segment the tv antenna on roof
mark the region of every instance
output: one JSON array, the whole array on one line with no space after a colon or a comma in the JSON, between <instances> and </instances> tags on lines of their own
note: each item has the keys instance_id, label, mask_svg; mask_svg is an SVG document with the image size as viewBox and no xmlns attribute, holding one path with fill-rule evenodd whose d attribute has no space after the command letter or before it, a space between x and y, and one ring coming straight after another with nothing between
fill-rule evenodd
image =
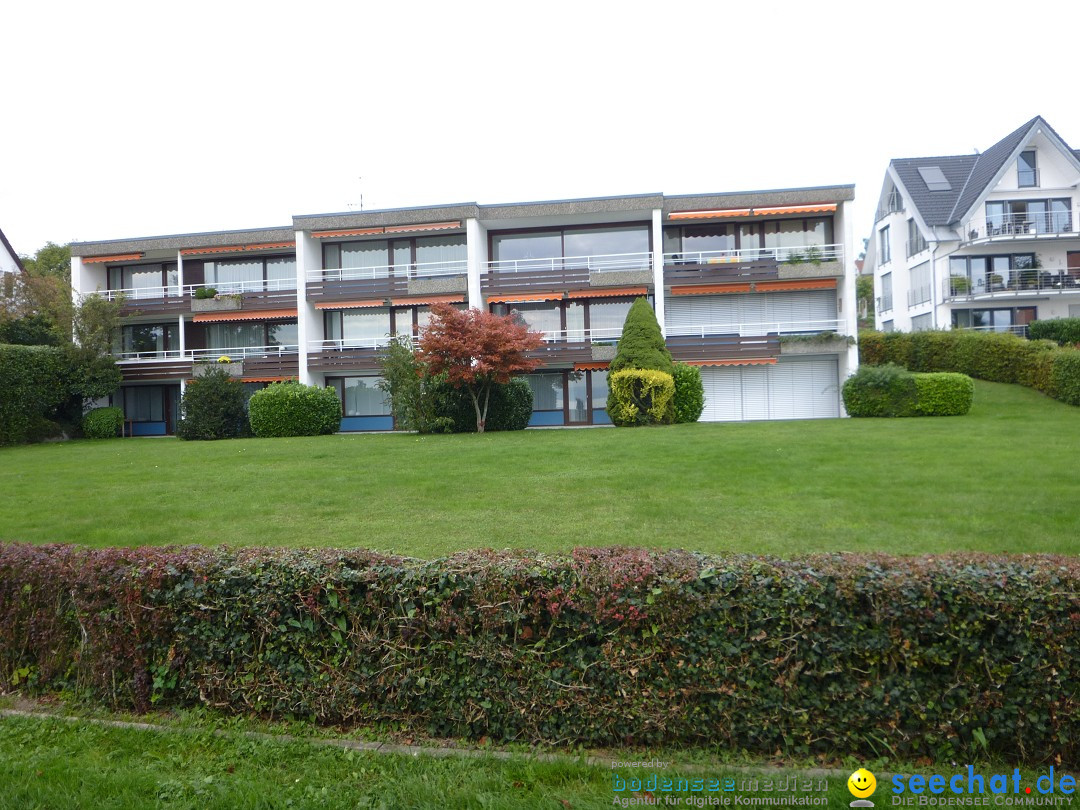
<instances>
[{"instance_id":1,"label":"tv antenna on roof","mask_svg":"<svg viewBox=\"0 0 1080 810\"><path fill-rule=\"evenodd\" d=\"M361 188L359 197L360 201L358 205L360 211L363 212L363 199L362 186ZM347 203L347 208L353 209L357 207L357 203ZM357 176L358 184L362 181L362 176Z\"/></svg>"}]
</instances>

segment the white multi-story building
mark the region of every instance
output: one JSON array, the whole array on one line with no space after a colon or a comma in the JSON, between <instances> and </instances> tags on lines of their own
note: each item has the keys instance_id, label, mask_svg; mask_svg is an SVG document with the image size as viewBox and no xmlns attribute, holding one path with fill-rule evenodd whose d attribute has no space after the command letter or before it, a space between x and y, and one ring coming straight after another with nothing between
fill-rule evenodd
<instances>
[{"instance_id":1,"label":"white multi-story building","mask_svg":"<svg viewBox=\"0 0 1080 810\"><path fill-rule=\"evenodd\" d=\"M1036 319L1080 316L1080 153L1072 149L1042 117L1036 117L980 154L893 159L888 167L865 260L875 276L876 326L883 331L966 328L1025 333L1027 324Z\"/></svg>"},{"instance_id":2,"label":"white multi-story building","mask_svg":"<svg viewBox=\"0 0 1080 810\"><path fill-rule=\"evenodd\" d=\"M115 347L125 382L113 401L124 408L132 434L173 433L182 388L200 369L199 363L228 356L251 387L289 378L336 388L343 405L341 430L391 430L393 422L378 383L380 351L392 334L419 334L437 301L516 315L545 335L541 367L527 377L535 395L532 425L606 424L607 369L631 303L641 295L651 300L674 359L701 366L706 392L705 420L841 417L840 383L857 365L857 354L846 338L854 334L856 315L850 208L855 191L849 186L678 196L656 194L494 205L468 204L301 216L285 227L72 244L72 282L76 293L124 297L124 322Z\"/></svg>"},{"instance_id":3,"label":"white multi-story building","mask_svg":"<svg viewBox=\"0 0 1080 810\"><path fill-rule=\"evenodd\" d=\"M0 274L18 272L23 269L22 263L15 251L1 229L0 231Z\"/></svg>"}]
</instances>

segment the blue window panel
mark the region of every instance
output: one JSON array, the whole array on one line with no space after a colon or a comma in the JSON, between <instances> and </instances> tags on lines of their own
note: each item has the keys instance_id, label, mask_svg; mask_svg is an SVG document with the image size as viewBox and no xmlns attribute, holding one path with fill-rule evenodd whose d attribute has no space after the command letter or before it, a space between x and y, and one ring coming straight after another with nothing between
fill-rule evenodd
<instances>
[{"instance_id":1,"label":"blue window panel","mask_svg":"<svg viewBox=\"0 0 1080 810\"><path fill-rule=\"evenodd\" d=\"M593 412L593 424L612 424L612 423L607 413L606 409L595 409Z\"/></svg>"},{"instance_id":2,"label":"blue window panel","mask_svg":"<svg viewBox=\"0 0 1080 810\"><path fill-rule=\"evenodd\" d=\"M159 422L134 422L131 427L132 435L137 436L161 436L166 435L166 424L163 420Z\"/></svg>"},{"instance_id":3,"label":"blue window panel","mask_svg":"<svg viewBox=\"0 0 1080 810\"><path fill-rule=\"evenodd\" d=\"M357 431L389 431L393 430L393 420L392 416L362 416L358 417L346 417L342 418L339 430L344 432Z\"/></svg>"},{"instance_id":4,"label":"blue window panel","mask_svg":"<svg viewBox=\"0 0 1080 810\"><path fill-rule=\"evenodd\" d=\"M564 425L563 411L534 411L531 416L528 426L532 427L539 426L543 426Z\"/></svg>"}]
</instances>

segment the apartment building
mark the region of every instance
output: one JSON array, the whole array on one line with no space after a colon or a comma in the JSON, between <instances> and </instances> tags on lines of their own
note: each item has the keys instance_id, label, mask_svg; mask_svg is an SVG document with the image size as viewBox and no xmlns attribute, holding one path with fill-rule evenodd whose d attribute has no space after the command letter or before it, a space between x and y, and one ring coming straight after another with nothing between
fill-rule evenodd
<instances>
[{"instance_id":1,"label":"apartment building","mask_svg":"<svg viewBox=\"0 0 1080 810\"><path fill-rule=\"evenodd\" d=\"M391 430L394 422L378 385L380 351L392 334L420 334L436 301L518 316L545 337L539 370L527 377L534 394L533 426L606 424L607 370L629 306L640 295L651 300L674 358L701 366L707 397L704 420L816 418L842 416L839 383L856 368L857 354L845 337L855 331L854 272L850 257L852 186L684 196L644 195L491 205L465 204L296 216L290 226L72 244L72 278L77 294L122 295L124 320L115 348L125 382L116 397L137 436L172 433L183 388L208 363L227 355L245 384L255 387L290 378L335 388L342 402L343 431Z\"/></svg>"},{"instance_id":2,"label":"apartment building","mask_svg":"<svg viewBox=\"0 0 1080 810\"><path fill-rule=\"evenodd\" d=\"M883 331L962 328L1026 333L1027 324L1036 319L1080 316L1080 157L1043 118L1037 116L980 154L892 159L886 173L865 263L875 274L876 327Z\"/></svg>"}]
</instances>

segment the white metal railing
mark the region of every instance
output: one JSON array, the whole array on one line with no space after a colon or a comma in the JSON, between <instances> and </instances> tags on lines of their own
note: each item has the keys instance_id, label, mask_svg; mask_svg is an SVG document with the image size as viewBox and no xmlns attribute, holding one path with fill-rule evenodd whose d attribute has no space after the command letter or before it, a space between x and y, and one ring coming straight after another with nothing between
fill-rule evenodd
<instances>
[{"instance_id":1,"label":"white metal railing","mask_svg":"<svg viewBox=\"0 0 1080 810\"><path fill-rule=\"evenodd\" d=\"M969 242L985 239L1022 239L1035 237L1077 233L1075 221L1071 211L1050 211L1036 213L987 215L985 221L972 221L969 225L963 241Z\"/></svg>"},{"instance_id":2,"label":"white metal railing","mask_svg":"<svg viewBox=\"0 0 1080 810\"><path fill-rule=\"evenodd\" d=\"M1027 337L1028 331L1028 324L1017 324L1019 325L997 326L957 327L952 328L962 331L978 331L1007 332L1015 334L1023 337Z\"/></svg>"},{"instance_id":3,"label":"white metal railing","mask_svg":"<svg viewBox=\"0 0 1080 810\"><path fill-rule=\"evenodd\" d=\"M757 336L773 334L800 334L830 331L841 332L844 323L839 319L781 321L746 323L682 324L675 322L666 324L666 335L671 336L693 336L724 335Z\"/></svg>"},{"instance_id":4,"label":"white metal railing","mask_svg":"<svg viewBox=\"0 0 1080 810\"><path fill-rule=\"evenodd\" d=\"M199 289L213 289L219 294L238 294L248 292L283 291L296 289L296 278L286 278L284 279L258 279L239 281L208 282L200 284L187 285L183 288L187 294L194 296Z\"/></svg>"},{"instance_id":5,"label":"white metal railing","mask_svg":"<svg viewBox=\"0 0 1080 810\"><path fill-rule=\"evenodd\" d=\"M1030 169L1022 169L1018 168L1017 185L1021 188L1037 188L1040 184L1040 174L1038 168Z\"/></svg>"},{"instance_id":6,"label":"white metal railing","mask_svg":"<svg viewBox=\"0 0 1080 810\"><path fill-rule=\"evenodd\" d=\"M286 344L274 346L252 346L208 349L195 349L187 351L184 355L184 359L190 359L195 361L204 360L216 360L225 355L232 360L258 356L279 356L299 352L299 346Z\"/></svg>"},{"instance_id":7,"label":"white metal railing","mask_svg":"<svg viewBox=\"0 0 1080 810\"><path fill-rule=\"evenodd\" d=\"M1080 293L1080 274L1068 271L1048 271L1033 268L1029 269L1015 269L987 274L985 277L971 279L963 275L955 275L945 279L943 283L943 297L947 299L958 298L989 297L1005 295L1013 296L1034 292Z\"/></svg>"},{"instance_id":8,"label":"white metal railing","mask_svg":"<svg viewBox=\"0 0 1080 810\"><path fill-rule=\"evenodd\" d=\"M114 300L121 296L128 300L134 300L173 297L180 297L184 292L179 285L171 285L167 286L130 288L113 290L97 290L97 295L108 300Z\"/></svg>"},{"instance_id":9,"label":"white metal railing","mask_svg":"<svg viewBox=\"0 0 1080 810\"><path fill-rule=\"evenodd\" d=\"M356 267L332 268L309 271L307 279L313 282L389 278L404 278L411 279L465 274L467 270L467 259L436 262L414 263L406 265L384 265L372 267Z\"/></svg>"},{"instance_id":10,"label":"white metal railing","mask_svg":"<svg viewBox=\"0 0 1080 810\"><path fill-rule=\"evenodd\" d=\"M583 256L536 258L490 261L486 267L487 272L511 273L522 272L581 270L596 272L639 270L651 270L653 258L652 252Z\"/></svg>"},{"instance_id":11,"label":"white metal railing","mask_svg":"<svg viewBox=\"0 0 1080 810\"><path fill-rule=\"evenodd\" d=\"M152 360L178 360L183 359L183 353L179 350L155 350L151 351L133 352L134 351L125 352L114 352L113 355L118 362L137 361Z\"/></svg>"},{"instance_id":12,"label":"white metal railing","mask_svg":"<svg viewBox=\"0 0 1080 810\"><path fill-rule=\"evenodd\" d=\"M543 332L545 342L608 342L613 340L617 341L621 336L623 327L606 327L606 328L572 330L551 330Z\"/></svg>"},{"instance_id":13,"label":"white metal railing","mask_svg":"<svg viewBox=\"0 0 1080 810\"><path fill-rule=\"evenodd\" d=\"M774 260L781 263L804 264L820 263L826 261L843 261L843 244L830 244L828 245L816 245L730 250L698 251L683 251L663 254L665 265L692 264L734 264L765 260Z\"/></svg>"},{"instance_id":14,"label":"white metal railing","mask_svg":"<svg viewBox=\"0 0 1080 810\"><path fill-rule=\"evenodd\" d=\"M931 301L932 295L931 296L932 285L922 285L907 292L908 307L913 306Z\"/></svg>"},{"instance_id":15,"label":"white metal railing","mask_svg":"<svg viewBox=\"0 0 1080 810\"><path fill-rule=\"evenodd\" d=\"M314 340L309 342L309 350L334 350L343 351L359 349L374 349L389 345L394 336L390 335L384 335L376 338L351 338L327 340Z\"/></svg>"}]
</instances>

